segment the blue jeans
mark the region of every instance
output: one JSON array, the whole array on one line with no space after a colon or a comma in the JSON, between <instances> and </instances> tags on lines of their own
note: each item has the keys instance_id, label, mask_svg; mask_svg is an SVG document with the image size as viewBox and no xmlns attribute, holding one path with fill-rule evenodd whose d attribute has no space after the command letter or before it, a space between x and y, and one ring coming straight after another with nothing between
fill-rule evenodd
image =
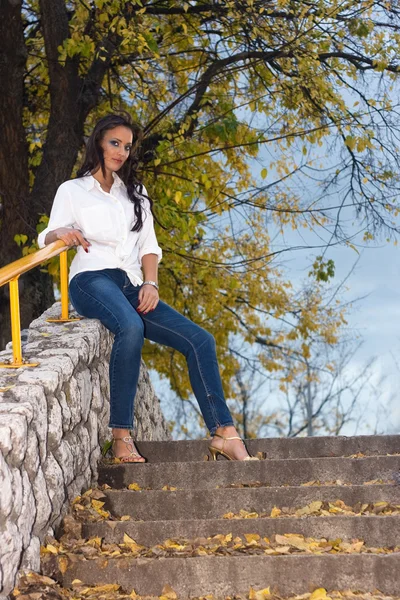
<instances>
[{"instance_id":1,"label":"blue jeans","mask_svg":"<svg viewBox=\"0 0 400 600\"><path fill-rule=\"evenodd\" d=\"M185 356L188 366L191 385L202 413L206 425L212 435L219 426L233 425L233 421L225 400L217 361L215 341L212 335L161 301L154 310L146 314L137 313L139 286L134 286L122 269L106 269L102 270L81 272L74 276L70 283L69 289L72 302L78 313L84 317L99 319L115 336L109 365L110 385L110 415L109 428L133 429L133 408L139 375L142 346L145 338L176 349Z\"/></svg>"}]
</instances>

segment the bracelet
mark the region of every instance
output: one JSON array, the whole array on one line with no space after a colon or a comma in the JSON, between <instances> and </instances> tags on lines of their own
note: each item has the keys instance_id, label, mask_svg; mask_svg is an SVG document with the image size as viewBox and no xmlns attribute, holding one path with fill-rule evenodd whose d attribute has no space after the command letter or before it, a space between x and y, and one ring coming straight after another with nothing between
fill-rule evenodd
<instances>
[{"instance_id":1,"label":"bracelet","mask_svg":"<svg viewBox=\"0 0 400 600\"><path fill-rule=\"evenodd\" d=\"M154 281L147 280L149 281L144 281L142 285L146 285L147 284L151 285L157 289L158 291L159 289L159 288L158 284Z\"/></svg>"}]
</instances>

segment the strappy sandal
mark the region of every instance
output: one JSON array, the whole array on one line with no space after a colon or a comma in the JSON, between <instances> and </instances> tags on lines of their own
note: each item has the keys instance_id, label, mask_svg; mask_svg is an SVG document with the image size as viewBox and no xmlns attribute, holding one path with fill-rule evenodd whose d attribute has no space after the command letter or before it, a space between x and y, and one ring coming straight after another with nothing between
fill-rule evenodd
<instances>
[{"instance_id":1,"label":"strappy sandal","mask_svg":"<svg viewBox=\"0 0 400 600\"><path fill-rule=\"evenodd\" d=\"M135 449L134 441L131 436L126 436L119 438L113 438L111 447L110 452L112 456L114 462L119 463L144 463L148 461L138 453ZM126 443L127 448L131 450L129 455L119 457L115 455L115 452L113 448L115 441L122 441Z\"/></svg>"},{"instance_id":2,"label":"strappy sandal","mask_svg":"<svg viewBox=\"0 0 400 600\"><path fill-rule=\"evenodd\" d=\"M243 440L239 436L229 437L225 437L215 433L214 436L223 439L223 443L222 448L218 448L210 444L208 448L210 452L212 458L215 462L219 454L229 460L241 460L246 461L257 460L261 460L265 456L248 456L243 459L237 459L228 454L224 449L226 441L231 440L241 440L244 446Z\"/></svg>"}]
</instances>

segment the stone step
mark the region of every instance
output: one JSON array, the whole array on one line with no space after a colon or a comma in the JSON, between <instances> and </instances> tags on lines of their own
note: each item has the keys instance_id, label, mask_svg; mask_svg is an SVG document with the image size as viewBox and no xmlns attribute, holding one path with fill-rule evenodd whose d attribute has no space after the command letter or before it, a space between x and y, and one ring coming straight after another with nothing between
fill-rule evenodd
<instances>
[{"instance_id":1,"label":"stone step","mask_svg":"<svg viewBox=\"0 0 400 600\"><path fill-rule=\"evenodd\" d=\"M125 488L131 483L136 482L142 487L161 489L166 485L184 489L190 488L207 489L230 485L235 482L246 483L257 481L269 485L297 485L312 481L334 481L339 480L345 483L362 484L371 480L381 479L385 481L393 479L393 473L400 469L400 456L373 456L362 458L345 458L341 457L325 458L274 459L248 462L220 460L216 461L191 463L186 462L180 463L167 462L162 464L147 463L143 464L124 464L110 465L102 464L99 468L99 484L107 484L114 488Z\"/></svg>"},{"instance_id":2,"label":"stone step","mask_svg":"<svg viewBox=\"0 0 400 600\"><path fill-rule=\"evenodd\" d=\"M78 579L89 585L120 584L129 594L133 589L141 596L160 596L165 583L171 585L180 599L184 598L203 597L208 594L220 596L248 593L250 586L255 589L278 588L281 595L302 594L321 586L328 590L349 589L365 592L372 592L377 589L386 594L397 594L399 589L400 553L385 555L362 554L313 555L309 554L279 556L210 556L183 558L99 558L87 560L80 556L73 556L74 562L69 558L69 565L63 576L59 569L56 577L69 587L74 579ZM51 561L44 565L45 574L52 574L58 557L54 557L52 568Z\"/></svg>"},{"instance_id":3,"label":"stone step","mask_svg":"<svg viewBox=\"0 0 400 600\"><path fill-rule=\"evenodd\" d=\"M209 537L219 534L227 535L232 532L233 537L254 533L270 539L275 534L295 533L306 537L349 540L354 539L362 539L368 547L392 547L400 543L400 516L338 516L322 517L311 516L300 518L296 517L249 519L229 519L151 521L141 522L127 521L123 522L109 521L94 523L86 523L83 527L82 532L83 538L100 537L107 543L122 543L125 532L139 544L149 546L160 544L166 540L179 538L192 539L199 537Z\"/></svg>"},{"instance_id":4,"label":"stone step","mask_svg":"<svg viewBox=\"0 0 400 600\"><path fill-rule=\"evenodd\" d=\"M211 519L220 519L227 512L238 513L241 509L258 513L271 511L274 506L296 508L305 506L316 500L333 502L341 499L347 506L354 506L358 503L372 503L384 501L400 505L400 485L365 485L363 486L337 486L258 488L218 489L208 493L201 490L171 491L149 491L107 490L104 507L117 517L129 515L136 520L149 521Z\"/></svg>"},{"instance_id":5,"label":"stone step","mask_svg":"<svg viewBox=\"0 0 400 600\"><path fill-rule=\"evenodd\" d=\"M280 438L269 438L253 440L246 440L246 444L250 453L255 455L259 451L266 452L267 456L274 459L348 456L360 453L367 455L382 455L400 453L400 435L372 435L368 436L344 437L345 436L326 437ZM137 445L141 452L151 463L158 462L183 462L202 461L207 453L210 440L187 440L183 441L170 441L158 442L138 441Z\"/></svg>"}]
</instances>

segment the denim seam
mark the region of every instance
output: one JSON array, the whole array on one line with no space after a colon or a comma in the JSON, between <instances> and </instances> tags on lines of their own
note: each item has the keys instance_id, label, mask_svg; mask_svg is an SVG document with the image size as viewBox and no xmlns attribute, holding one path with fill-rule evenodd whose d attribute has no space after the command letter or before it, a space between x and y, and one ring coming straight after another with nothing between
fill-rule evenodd
<instances>
[{"instance_id":1,"label":"denim seam","mask_svg":"<svg viewBox=\"0 0 400 600\"><path fill-rule=\"evenodd\" d=\"M120 329L120 324L117 318L111 310L104 304L91 294L84 290L79 284L77 280L76 285L80 292L88 297L96 303L104 308L112 317L116 322L119 329ZM115 360L113 360L112 370L113 378L113 385L111 390L110 388L110 414L112 409L111 396L111 391L115 395L114 381L115 377L114 376ZM117 355L118 347L115 347L115 355Z\"/></svg>"},{"instance_id":2,"label":"denim seam","mask_svg":"<svg viewBox=\"0 0 400 600\"><path fill-rule=\"evenodd\" d=\"M157 323L152 322L152 326L156 325L161 328L168 331L173 333L184 339L192 346L195 356L201 378L211 410L212 416L214 417L214 421L219 424L213 396L208 388L204 379L204 375L203 373L198 355L196 351L196 348L190 339L179 333L169 328L164 326ZM143 320L147 319L143 316Z\"/></svg>"}]
</instances>

